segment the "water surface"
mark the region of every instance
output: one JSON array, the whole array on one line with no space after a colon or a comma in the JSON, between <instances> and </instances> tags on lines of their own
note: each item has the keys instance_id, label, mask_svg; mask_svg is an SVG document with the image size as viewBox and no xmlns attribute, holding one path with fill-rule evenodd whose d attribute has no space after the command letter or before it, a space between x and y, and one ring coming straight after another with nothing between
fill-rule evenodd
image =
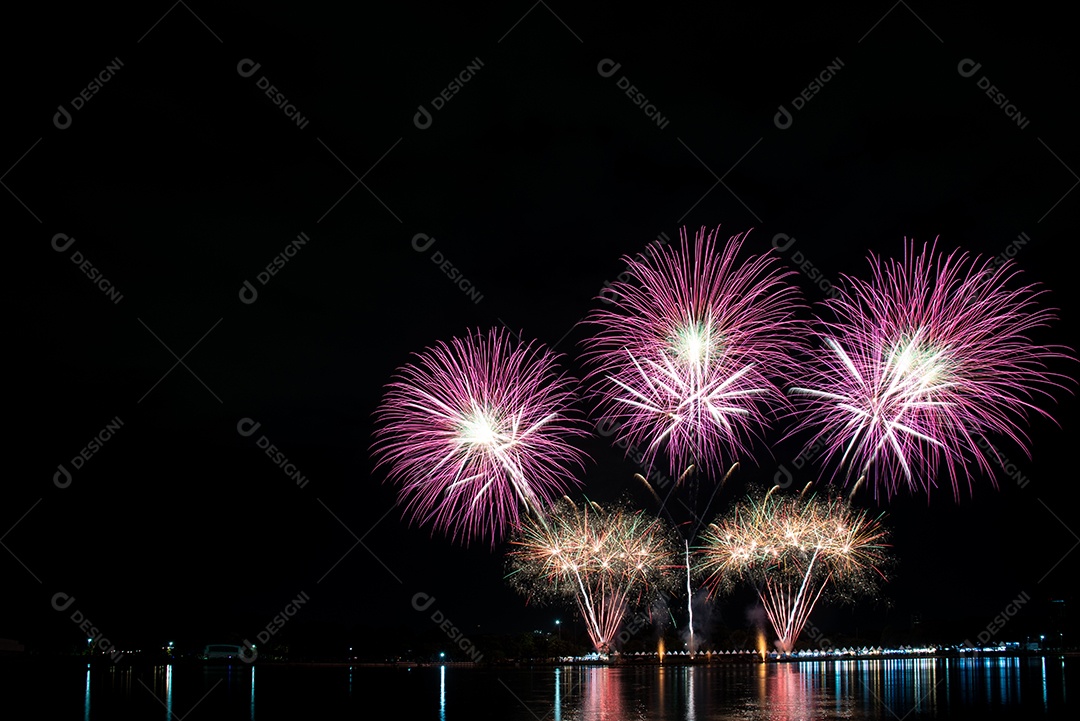
<instances>
[{"instance_id":1,"label":"water surface","mask_svg":"<svg viewBox=\"0 0 1080 721\"><path fill-rule=\"evenodd\" d=\"M492 719L503 721L650 720L710 721L714 719L848 719L852 721L887 719L986 719L1066 718L1067 687L1078 683L1074 659L1030 658L852 660L765 664L718 664L710 666L571 666L495 669L443 666L411 668L247 665L223 666L172 665L136 667L7 661L0 666L0 689L7 709L24 708L50 719L151 719L197 721L240 719L266 721L303 718L350 719L386 718L442 721Z\"/></svg>"}]
</instances>

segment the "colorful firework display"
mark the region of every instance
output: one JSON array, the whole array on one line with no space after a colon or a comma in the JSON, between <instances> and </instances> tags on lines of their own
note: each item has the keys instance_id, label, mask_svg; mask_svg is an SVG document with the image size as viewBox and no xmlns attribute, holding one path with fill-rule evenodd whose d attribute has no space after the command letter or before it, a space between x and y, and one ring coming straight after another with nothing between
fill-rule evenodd
<instances>
[{"instance_id":1,"label":"colorful firework display","mask_svg":"<svg viewBox=\"0 0 1080 721\"><path fill-rule=\"evenodd\" d=\"M541 345L514 341L507 332L492 329L485 335L479 332L443 343L418 354L416 362L400 368L376 414L382 425L376 433L375 451L379 465L388 465L390 479L399 485L399 502L411 518L466 542L485 537L494 545L519 518L523 508L537 513L577 483L573 472L581 467L585 455L572 444L573 438L587 434L572 407L574 382L557 371L554 355Z\"/></svg>"},{"instance_id":2,"label":"colorful firework display","mask_svg":"<svg viewBox=\"0 0 1080 721\"><path fill-rule=\"evenodd\" d=\"M598 398L601 421L617 429L618 437L645 449L646 466L651 466L662 446L666 447L672 474L694 462L708 469L747 453L753 437L769 424L771 414L786 402L777 382L789 377L793 351L800 347L802 325L795 315L800 305L798 293L770 255L755 256L741 264L736 260L745 236L733 235L721 251L717 246L717 229L706 235L702 227L691 249L684 229L679 249L651 245L645 253L627 260L626 278L612 284L614 309L594 311L586 322L598 329L586 342L585 358L593 368L588 377Z\"/></svg>"},{"instance_id":3,"label":"colorful firework display","mask_svg":"<svg viewBox=\"0 0 1080 721\"><path fill-rule=\"evenodd\" d=\"M754 584L776 636L779 650L786 653L791 651L814 606L828 589L845 598L864 593L873 593L879 581L885 578L883 567L888 561L886 532L879 520L839 499L778 495L773 488L760 502L749 497L708 527L703 534L697 568L713 591L730 589L736 582L749 581Z\"/></svg>"},{"instance_id":4,"label":"colorful firework display","mask_svg":"<svg viewBox=\"0 0 1080 721\"><path fill-rule=\"evenodd\" d=\"M678 562L678 552L669 529L658 519L641 512L630 512L619 508L605 509L590 501L579 506L565 498L553 507L547 518L528 518L512 539L508 559L508 579L526 597L542 600L573 597L587 625L589 635L596 650L602 654L610 651L621 623L629 607L649 594L668 590L677 579L671 568Z\"/></svg>"},{"instance_id":5,"label":"colorful firework display","mask_svg":"<svg viewBox=\"0 0 1080 721\"><path fill-rule=\"evenodd\" d=\"M677 485L694 469L714 474L737 457L750 455L754 441L780 411L792 415L836 474L868 481L878 498L888 498L904 487L929 491L943 465L956 497L977 468L993 476L985 435L1005 436L1027 450L1022 423L1033 413L1048 416L1034 401L1069 381L1048 366L1073 354L1062 346L1039 345L1028 336L1054 319L1053 311L1035 305L1042 293L1029 284L1010 290L1017 273L1013 265L906 243L902 262L871 257L871 279L846 278L848 287L824 302L834 319L820 321L808 362L799 364L809 333L797 292L769 254L736 262L745 237L737 234L719 249L716 233L700 229L691 247L684 229L678 249L654 245L628 261L627 273L611 286L611 308L593 312L586 321L596 333L584 341L589 383L599 417L650 469L665 450ZM691 569L713 593L751 581L775 633L778 650L789 654L819 599L875 594L891 558L882 522L839 498L769 493L741 501L705 529L693 554L689 541L676 547L672 529L644 512L574 503L565 496L586 456L573 443L587 432L572 406L574 381L557 370L555 356L540 344L516 342L505 332L490 329L429 347L396 373L378 410L375 455L396 485L407 517L466 542L483 537L493 545L513 528L507 563L509 582L533 601L574 598L596 652L612 652L622 620L633 605L686 585L690 654L695 650Z\"/></svg>"},{"instance_id":6,"label":"colorful firework display","mask_svg":"<svg viewBox=\"0 0 1080 721\"><path fill-rule=\"evenodd\" d=\"M1020 424L1030 413L1049 415L1032 401L1036 394L1046 395L1065 378L1047 370L1050 360L1068 356L1065 348L1037 345L1027 334L1054 319L1053 311L1035 307L1040 293L1030 285L1012 289L1005 287L1018 273L1010 261L999 266L955 252L945 257L925 244L920 254L910 242L902 262L871 257L872 279L846 278L850 288L824 303L836 316L817 333L821 343L803 380L790 392L800 405L799 420L816 431L809 444L821 444L824 461L849 480L866 475L877 496L891 497L903 486L928 491L935 483L935 471L943 464L957 498L962 480L971 486L970 458L992 478L994 469L980 442L985 435L1006 437L1026 449L1028 439Z\"/></svg>"}]
</instances>

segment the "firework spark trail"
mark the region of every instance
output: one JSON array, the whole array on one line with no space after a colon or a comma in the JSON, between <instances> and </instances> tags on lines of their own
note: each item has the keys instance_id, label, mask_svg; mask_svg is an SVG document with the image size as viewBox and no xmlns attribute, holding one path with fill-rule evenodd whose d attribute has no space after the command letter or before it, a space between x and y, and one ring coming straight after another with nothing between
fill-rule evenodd
<instances>
[{"instance_id":1,"label":"firework spark trail","mask_svg":"<svg viewBox=\"0 0 1080 721\"><path fill-rule=\"evenodd\" d=\"M832 575L826 575L811 586L814 567L821 549L815 548L794 597L790 596L790 588L773 582L768 578L766 583L773 608L766 611L771 618L780 619L783 629L778 635L781 642L781 647L790 650L805 625L810 613L825 590ZM809 588L813 598L803 597Z\"/></svg>"},{"instance_id":2,"label":"firework spark trail","mask_svg":"<svg viewBox=\"0 0 1080 721\"><path fill-rule=\"evenodd\" d=\"M592 528L587 507L583 513L567 497L557 505L560 511L554 515L550 524L540 515L528 519L519 530L522 538L511 542L520 544L523 550L511 556L516 564L510 575L521 585L523 576L546 575L545 582L554 582L555 586L541 590L567 594L566 582L576 585L576 592L571 592L587 624L587 630L594 644L601 644L606 637L603 626L594 607L592 595L583 580L580 553L591 545ZM567 523L567 517L572 517L577 523ZM539 581L530 577L526 583Z\"/></svg>"},{"instance_id":3,"label":"firework spark trail","mask_svg":"<svg viewBox=\"0 0 1080 721\"><path fill-rule=\"evenodd\" d=\"M688 624L690 641L689 642L689 652L692 657L695 652L695 647L692 603L693 595L691 587L691 568L689 542L684 540L685 548L686 576L687 603L689 623Z\"/></svg>"},{"instance_id":4,"label":"firework spark trail","mask_svg":"<svg viewBox=\"0 0 1080 721\"><path fill-rule=\"evenodd\" d=\"M735 505L731 512L710 525L702 535L698 568L713 592L729 588L742 579L753 582L778 640L778 646L784 653L792 650L813 609L828 589L843 597L859 593L874 593L878 580L886 578L882 567L888 562L886 533L879 520L869 518L865 511L857 511L844 500L799 495L791 496L775 495L775 486L759 501L750 498Z\"/></svg>"},{"instance_id":5,"label":"firework spark trail","mask_svg":"<svg viewBox=\"0 0 1080 721\"><path fill-rule=\"evenodd\" d=\"M605 633L605 629L601 624L600 619L603 615L603 607L599 618L593 606L592 598L585 586L581 573L581 567L576 559L572 559L568 564L577 582L580 593L576 598L583 615L591 624L589 632L591 638L597 643L609 638ZM587 507L582 524L586 540L590 530ZM547 529L547 523L542 516L537 516L538 522ZM605 598L601 593L601 602ZM589 544L588 539L584 543Z\"/></svg>"},{"instance_id":6,"label":"firework spark trail","mask_svg":"<svg viewBox=\"0 0 1080 721\"><path fill-rule=\"evenodd\" d=\"M602 652L611 650L621 623L629 607L649 593L656 593L670 585L669 569L675 557L670 532L658 519L649 519L644 513L602 509L594 503L586 503L581 509L565 498L551 509L546 522L533 518L526 519L516 531L507 556L508 578L523 595L541 600L573 597L587 623L587 630L596 650Z\"/></svg>"},{"instance_id":7,"label":"firework spark trail","mask_svg":"<svg viewBox=\"0 0 1080 721\"><path fill-rule=\"evenodd\" d=\"M788 281L793 272L779 270L772 255L755 256L740 264L736 260L745 237L742 233L731 237L721 251L717 246L718 228L707 235L702 227L691 248L684 228L679 250L654 245L634 258L626 257L628 279L611 284L616 310L596 310L585 322L597 329L585 342L585 358L592 368L587 377L598 403L599 416L619 427L619 440L645 448L645 464L650 471L660 449L667 449L671 473L694 462L712 467L725 456L747 455L753 440L787 402L778 384L783 385L793 376L792 357L801 346L804 324L796 317L800 304L797 289Z\"/></svg>"},{"instance_id":8,"label":"firework spark trail","mask_svg":"<svg viewBox=\"0 0 1080 721\"><path fill-rule=\"evenodd\" d=\"M687 507L696 522L694 529L684 539L689 642L690 656L695 655L696 643L694 624L692 579L693 569L689 543L689 539L693 538L704 523L704 516L718 492L723 488L727 480L740 465L737 461L728 470L714 489L700 516L693 510ZM640 474L633 474L647 489L658 503L659 511L657 515L658 520L661 513L665 513L674 526L678 525L668 509L666 501L676 487L680 486L685 479L693 473L696 467L692 465L686 468L663 500L645 477ZM672 623L677 624L672 614Z\"/></svg>"},{"instance_id":9,"label":"firework spark trail","mask_svg":"<svg viewBox=\"0 0 1080 721\"><path fill-rule=\"evenodd\" d=\"M493 546L520 517L522 509L542 519L545 508L578 483L572 472L582 467L584 456L571 442L588 433L573 406L573 380L557 371L556 356L540 344L515 342L507 332L492 328L486 335L478 331L417 353L415 362L399 368L375 414L380 422L373 450L379 466L388 467L387 479L398 486L398 501L410 519L465 542L486 537Z\"/></svg>"},{"instance_id":10,"label":"firework spark trail","mask_svg":"<svg viewBox=\"0 0 1080 721\"><path fill-rule=\"evenodd\" d=\"M1034 402L1036 396L1052 398L1051 391L1074 381L1048 369L1052 362L1073 357L1069 348L1036 344L1028 335L1055 320L1054 310L1037 306L1044 292L1031 285L1009 288L1019 274L1011 260L997 267L994 261L955 252L947 256L936 252L936 242L917 251L914 242L906 242L903 262L870 256L872 274L869 281L845 276L848 288L823 303L836 320L822 322L817 334L820 342L803 380L789 391L796 403L798 423L816 429L808 445L822 443L824 462L848 480L864 476L877 497L892 497L904 484L911 490L931 491L936 469L943 463L956 499L963 480L972 491L972 464L993 479L992 463L975 439L981 436L1005 436L1027 452L1029 439L1021 426L1032 414L1051 417Z\"/></svg>"}]
</instances>

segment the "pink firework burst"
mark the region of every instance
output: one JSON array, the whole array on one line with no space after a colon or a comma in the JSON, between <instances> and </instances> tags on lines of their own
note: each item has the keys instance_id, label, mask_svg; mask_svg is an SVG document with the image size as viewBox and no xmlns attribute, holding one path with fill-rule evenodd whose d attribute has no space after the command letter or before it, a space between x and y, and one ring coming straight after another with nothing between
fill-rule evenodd
<instances>
[{"instance_id":1,"label":"pink firework burst","mask_svg":"<svg viewBox=\"0 0 1080 721\"><path fill-rule=\"evenodd\" d=\"M629 268L611 287L613 309L596 311L585 321L599 330L584 342L601 423L616 429L619 438L641 449L646 465L651 467L660 448L666 447L673 475L691 463L710 465L748 453L752 441L786 399L776 382L790 377L792 355L801 345L803 323L796 316L801 304L797 290L786 280L794 273L780 270L771 254L752 257L740 264L737 260L745 235L733 235L722 249L717 247L718 228L707 235L702 227L691 248L684 228L679 249L650 245L645 253L625 259Z\"/></svg>"},{"instance_id":2,"label":"pink firework burst","mask_svg":"<svg viewBox=\"0 0 1080 721\"><path fill-rule=\"evenodd\" d=\"M587 435L580 417L572 408L574 381L557 370L555 355L540 344L517 342L507 332L494 329L425 349L414 362L399 369L375 415L380 423L374 448L378 466L388 466L388 479L399 486L399 502L412 520L467 542L485 536L493 546L519 520L523 511L539 513L577 483L573 471L582 467L584 456L571 442L574 437Z\"/></svg>"},{"instance_id":3,"label":"pink firework burst","mask_svg":"<svg viewBox=\"0 0 1080 721\"><path fill-rule=\"evenodd\" d=\"M972 490L971 462L993 478L985 436L1004 436L1027 451L1028 439L1020 424L1031 412L1049 417L1034 401L1045 397L1067 377L1047 370L1051 360L1069 357L1069 348L1034 344L1027 334L1055 319L1054 311L1036 306L1042 292L1029 285L1013 289L1006 287L1018 273L1011 261L1000 265L955 251L947 256L935 252L936 244L923 246L921 254L906 239L903 263L870 255L871 280L844 277L850 287L824 302L837 320L822 323L817 335L821 343L800 386L789 391L799 403L798 417L816 431L809 445L822 448L822 459L847 479L866 476L877 497L894 495L902 486L929 491L935 484L935 473L943 463L957 500L962 478Z\"/></svg>"}]
</instances>

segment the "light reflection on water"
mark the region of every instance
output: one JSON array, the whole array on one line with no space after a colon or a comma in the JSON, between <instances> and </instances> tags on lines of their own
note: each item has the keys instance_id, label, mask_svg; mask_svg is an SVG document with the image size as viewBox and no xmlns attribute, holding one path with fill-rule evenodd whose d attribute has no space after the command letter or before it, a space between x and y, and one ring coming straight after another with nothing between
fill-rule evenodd
<instances>
[{"instance_id":1,"label":"light reflection on water","mask_svg":"<svg viewBox=\"0 0 1080 721\"><path fill-rule=\"evenodd\" d=\"M86 674L84 698L84 721L89 721L90 717L91 682L91 664L87 662L86 670Z\"/></svg>"},{"instance_id":2,"label":"light reflection on water","mask_svg":"<svg viewBox=\"0 0 1080 721\"><path fill-rule=\"evenodd\" d=\"M554 709L554 721L561 721L561 710L562 674L562 669L557 667L555 670L555 677L554 684L555 688Z\"/></svg>"},{"instance_id":3,"label":"light reflection on water","mask_svg":"<svg viewBox=\"0 0 1080 721\"><path fill-rule=\"evenodd\" d=\"M1054 658L920 659L831 660L758 665L635 667L569 667L556 669L552 710L556 716L586 719L638 718L695 721L725 718L791 721L814 718L868 719L918 717L950 718L974 715L977 709L1013 710L1018 719L1032 712L1065 711L1065 661ZM560 682L561 674L573 679L573 693L567 695Z\"/></svg>"},{"instance_id":4,"label":"light reflection on water","mask_svg":"<svg viewBox=\"0 0 1080 721\"><path fill-rule=\"evenodd\" d=\"M439 712L440 721L446 721L446 667L444 665L439 668L440 674L440 714Z\"/></svg>"},{"instance_id":5,"label":"light reflection on water","mask_svg":"<svg viewBox=\"0 0 1080 721\"><path fill-rule=\"evenodd\" d=\"M706 721L717 719L788 721L834 718L861 721L903 718L983 718L991 712L1000 718L1066 717L1066 669L1074 677L1077 671L1070 659L1036 657L1030 658L972 658L837 660L766 664L717 664L709 666L548 666L529 669L480 669L445 666L411 669L348 667L319 668L230 666L211 668L161 666L141 668L78 666L78 689L83 721L110 718L153 718L170 721L199 708L192 721L245 717L252 721L295 717L295 710L314 703L330 716L350 716L377 697L396 700L400 712L394 718L454 719L532 719L618 721L626 719ZM256 673L261 677L256 704Z\"/></svg>"}]
</instances>

